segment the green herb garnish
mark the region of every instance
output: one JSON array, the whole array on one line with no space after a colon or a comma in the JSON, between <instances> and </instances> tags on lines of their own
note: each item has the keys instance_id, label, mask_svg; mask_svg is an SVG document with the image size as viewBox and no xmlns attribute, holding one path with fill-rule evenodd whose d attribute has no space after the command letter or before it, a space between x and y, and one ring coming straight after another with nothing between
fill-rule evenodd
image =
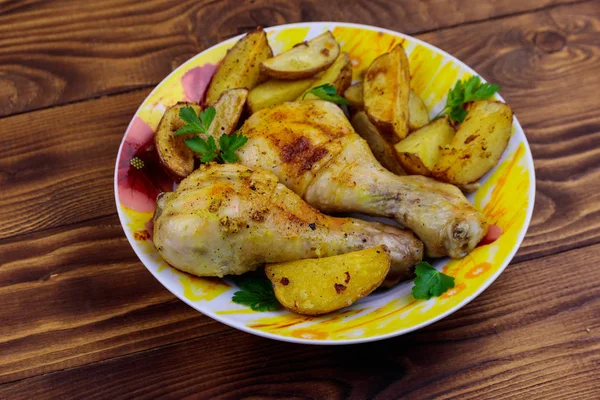
<instances>
[{"instance_id":1,"label":"green herb garnish","mask_svg":"<svg viewBox=\"0 0 600 400\"><path fill-rule=\"evenodd\" d=\"M234 133L230 135L222 134L219 140L219 147L214 137L210 136L206 139L199 136L185 140L186 145L195 152L201 154L200 159L201 162L210 162L215 160L220 163L232 163L237 161L237 157L234 152L247 142L248 138L240 134ZM174 135L191 134L207 134L209 128L216 115L216 111L214 107L209 107L202 111L197 115L193 108L189 106L184 106L179 111L179 117L187 124L175 132Z\"/></svg>"},{"instance_id":2,"label":"green herb garnish","mask_svg":"<svg viewBox=\"0 0 600 400\"><path fill-rule=\"evenodd\" d=\"M312 94L324 100L332 102L338 104L349 105L350 103L343 97L338 95L336 90L334 86L330 84L325 84L312 88L302 96L303 101L307 94Z\"/></svg>"},{"instance_id":3,"label":"green herb garnish","mask_svg":"<svg viewBox=\"0 0 600 400\"><path fill-rule=\"evenodd\" d=\"M445 107L434 119L447 114L451 120L458 122L463 122L467 114L467 110L463 109L464 104L472 101L488 99L502 88L498 85L486 83L482 83L479 76L473 76L465 81L461 80L457 82L453 89L449 91Z\"/></svg>"},{"instance_id":4,"label":"green herb garnish","mask_svg":"<svg viewBox=\"0 0 600 400\"><path fill-rule=\"evenodd\" d=\"M236 284L243 290L235 292L232 298L232 302L248 306L255 311L274 311L281 307L275 296L271 282L267 278L254 276L240 276L235 279Z\"/></svg>"},{"instance_id":5,"label":"green herb garnish","mask_svg":"<svg viewBox=\"0 0 600 400\"><path fill-rule=\"evenodd\" d=\"M412 293L415 299L428 299L439 296L455 285L454 278L438 271L427 262L420 262L416 265L415 272L417 276L414 281L414 285L412 289Z\"/></svg>"}]
</instances>

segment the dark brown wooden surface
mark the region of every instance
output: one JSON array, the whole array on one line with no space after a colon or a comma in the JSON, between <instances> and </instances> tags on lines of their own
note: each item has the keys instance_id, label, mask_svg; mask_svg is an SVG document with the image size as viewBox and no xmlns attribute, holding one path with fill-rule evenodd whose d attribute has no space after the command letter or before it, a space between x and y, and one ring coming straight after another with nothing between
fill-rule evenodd
<instances>
[{"instance_id":1,"label":"dark brown wooden surface","mask_svg":"<svg viewBox=\"0 0 600 400\"><path fill-rule=\"evenodd\" d=\"M57 1L0 1L0 284L0 398L153 398L157 397L250 398L550 398L600 398L600 194L600 1L502 1L495 5L472 1L261 1ZM116 150L131 116L154 85L179 64L206 47L254 26L313 20L333 20L366 23L413 34L461 58L488 79L503 85L502 95L512 105L528 137L534 155L537 178L536 208L528 235L513 264L479 297L455 314L427 328L399 338L364 345L336 347L301 346L267 340L233 330L198 313L175 298L146 271L127 243L116 215L112 186Z\"/></svg>"}]
</instances>

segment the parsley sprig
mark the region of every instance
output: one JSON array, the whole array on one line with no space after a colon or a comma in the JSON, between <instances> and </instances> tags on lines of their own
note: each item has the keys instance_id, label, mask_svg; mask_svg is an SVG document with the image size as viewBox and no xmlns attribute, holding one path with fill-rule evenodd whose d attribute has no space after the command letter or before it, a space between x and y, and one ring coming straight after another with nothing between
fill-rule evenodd
<instances>
[{"instance_id":1,"label":"parsley sprig","mask_svg":"<svg viewBox=\"0 0 600 400\"><path fill-rule=\"evenodd\" d=\"M312 88L304 94L302 98L303 100L308 94L312 94L324 100L332 102L338 104L349 105L350 103L343 97L338 95L336 89L333 85L329 84L324 84L319 86Z\"/></svg>"},{"instance_id":2,"label":"parsley sprig","mask_svg":"<svg viewBox=\"0 0 600 400\"><path fill-rule=\"evenodd\" d=\"M414 281L414 285L412 289L412 293L415 299L428 299L439 296L455 286L454 278L438 271L428 263L423 261L416 264L415 272L417 276Z\"/></svg>"},{"instance_id":3,"label":"parsley sprig","mask_svg":"<svg viewBox=\"0 0 600 400\"><path fill-rule=\"evenodd\" d=\"M235 292L232 298L232 302L248 306L255 311L274 311L281 307L275 296L271 282L265 277L244 275L239 277L235 278L235 282L242 290Z\"/></svg>"},{"instance_id":4,"label":"parsley sprig","mask_svg":"<svg viewBox=\"0 0 600 400\"><path fill-rule=\"evenodd\" d=\"M216 161L220 163L233 163L237 161L237 157L235 151L245 144L248 139L246 136L235 133L229 135L225 133L220 136L218 147L214 136L208 136L207 139L198 136L185 140L186 145L195 152L199 153L201 162L207 162ZM209 128L216 115L216 111L214 107L209 107L202 111L197 115L193 108L189 106L184 106L179 111L179 116L186 124L174 133L174 135L193 134L207 134Z\"/></svg>"},{"instance_id":5,"label":"parsley sprig","mask_svg":"<svg viewBox=\"0 0 600 400\"><path fill-rule=\"evenodd\" d=\"M467 110L463 109L463 105L472 101L488 99L502 88L498 85L486 83L482 83L479 76L473 76L465 81L461 80L457 82L453 89L449 91L445 107L434 119L447 114L451 120L458 122L463 122L467 114Z\"/></svg>"}]
</instances>

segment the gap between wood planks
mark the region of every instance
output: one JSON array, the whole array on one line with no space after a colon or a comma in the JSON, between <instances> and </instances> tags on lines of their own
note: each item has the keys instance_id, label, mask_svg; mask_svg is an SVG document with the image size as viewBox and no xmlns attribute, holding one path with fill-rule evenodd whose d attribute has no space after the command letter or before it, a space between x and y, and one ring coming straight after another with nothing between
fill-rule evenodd
<instances>
[{"instance_id":1,"label":"gap between wood planks","mask_svg":"<svg viewBox=\"0 0 600 400\"><path fill-rule=\"evenodd\" d=\"M431 29L427 29L413 32L409 36L418 37L420 35L436 32L441 32L463 26L468 26L489 21L499 20L538 12L545 11L560 7L566 7L596 1L598 0L576 0L571 2L559 3L531 9L523 11L518 11L482 19L467 21L460 23L448 25L441 28ZM0 116L0 121L5 118L42 110L52 109L58 107L70 105L120 94L124 94L155 87L160 82L156 82L152 84L138 86L124 90L118 90L97 95L85 98L42 107L35 108L25 111L19 111L8 115ZM204 48L201 52L205 50Z\"/></svg>"}]
</instances>

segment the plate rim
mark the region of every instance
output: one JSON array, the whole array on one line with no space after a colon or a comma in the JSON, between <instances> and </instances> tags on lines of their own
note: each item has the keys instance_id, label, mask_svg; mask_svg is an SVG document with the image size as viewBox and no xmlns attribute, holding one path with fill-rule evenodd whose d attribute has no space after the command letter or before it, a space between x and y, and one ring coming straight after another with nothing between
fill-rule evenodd
<instances>
[{"instance_id":1,"label":"plate rim","mask_svg":"<svg viewBox=\"0 0 600 400\"><path fill-rule=\"evenodd\" d=\"M364 343L388 339L406 334L428 326L452 314L467 305L489 287L511 263L515 255L520 248L530 226L535 202L536 186L536 179L533 158L527 138L523 129L516 116L513 116L513 122L523 134L523 142L525 149L525 156L530 183L528 196L530 200L528 206L523 227L512 250L505 259L502 266L491 276L473 293L451 308L433 318L407 328L400 329L389 333L361 338L343 339L309 339L286 336L259 330L226 318L204 307L201 303L193 302L182 295L175 293L164 284L156 272L147 266L145 260L148 256L142 252L132 235L126 228L124 212L119 201L118 186L118 169L123 145L133 123L147 99L151 97L162 85L168 79L186 65L194 60L202 54L227 43L237 41L247 33L243 33L217 43L212 46L201 51L187 60L162 79L144 99L133 115L123 135L116 157L113 185L115 203L120 224L130 245L138 258L144 266L163 287L186 304L202 314L230 327L258 336L279 341L300 344L323 345L344 345ZM408 39L426 47L447 57L458 63L467 71L473 75L477 75L486 83L486 79L468 65L446 51L413 36L385 28L355 23L327 21L313 21L276 25L264 28L266 32L272 30L329 25L357 28L372 31L382 32ZM505 103L504 98L497 93L498 98Z\"/></svg>"}]
</instances>

